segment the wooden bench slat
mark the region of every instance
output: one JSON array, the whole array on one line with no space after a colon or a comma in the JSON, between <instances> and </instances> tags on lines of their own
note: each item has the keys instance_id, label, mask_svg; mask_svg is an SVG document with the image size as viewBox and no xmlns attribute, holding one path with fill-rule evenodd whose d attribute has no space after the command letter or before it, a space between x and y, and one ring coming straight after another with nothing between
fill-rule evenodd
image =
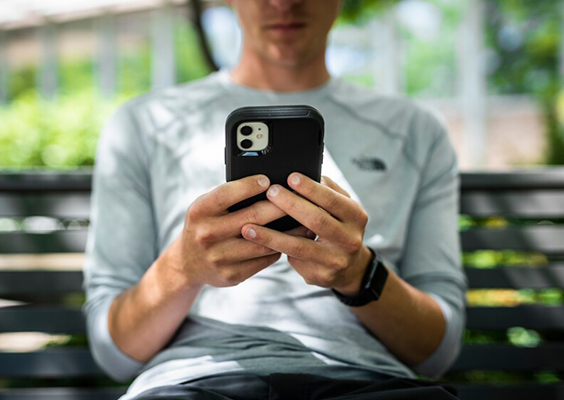
<instances>
[{"instance_id":1,"label":"wooden bench slat","mask_svg":"<svg viewBox=\"0 0 564 400\"><path fill-rule=\"evenodd\" d=\"M468 267L464 269L468 278L470 288L474 289L493 288L526 289L564 288L564 263L556 263L551 265L539 267L499 267L488 269L472 268Z\"/></svg>"},{"instance_id":2,"label":"wooden bench slat","mask_svg":"<svg viewBox=\"0 0 564 400\"><path fill-rule=\"evenodd\" d=\"M523 305L515 307L467 307L467 327L471 329L502 330L512 327L519 326L529 329L557 329L564 330L564 306ZM80 309L67 307L47 306L33 306L25 305L0 308L0 332L37 332L70 334L85 332L85 324L84 317Z\"/></svg>"},{"instance_id":3,"label":"wooden bench slat","mask_svg":"<svg viewBox=\"0 0 564 400\"><path fill-rule=\"evenodd\" d=\"M487 385L453 384L458 390L459 396L461 400L498 400L503 399L520 400L543 399L560 399L564 398L564 384L533 384L505 385L501 386Z\"/></svg>"},{"instance_id":4,"label":"wooden bench slat","mask_svg":"<svg viewBox=\"0 0 564 400\"><path fill-rule=\"evenodd\" d=\"M514 307L467 307L467 328L471 329L498 330L504 330L511 327L523 327L529 329L537 329L541 330L550 329L564 330L564 306L523 305Z\"/></svg>"},{"instance_id":5,"label":"wooden bench slat","mask_svg":"<svg viewBox=\"0 0 564 400\"><path fill-rule=\"evenodd\" d=\"M524 170L514 170L510 172L467 172L461 174L461 189L463 194L469 191L483 190L494 191L503 191L521 189L530 190L553 189L564 189L564 167L551 167L531 168Z\"/></svg>"},{"instance_id":6,"label":"wooden bench slat","mask_svg":"<svg viewBox=\"0 0 564 400\"><path fill-rule=\"evenodd\" d=\"M0 270L11 271L22 271L26 270L31 271L39 270L44 271L81 271L85 261L85 253L48 253L46 254L4 254L0 255Z\"/></svg>"},{"instance_id":7,"label":"wooden bench slat","mask_svg":"<svg viewBox=\"0 0 564 400\"><path fill-rule=\"evenodd\" d=\"M88 229L72 229L74 230L55 231L48 233L17 232L0 234L0 254L22 254L26 253L30 254L53 253L80 253L85 251L86 242Z\"/></svg>"},{"instance_id":8,"label":"wooden bench slat","mask_svg":"<svg viewBox=\"0 0 564 400\"><path fill-rule=\"evenodd\" d=\"M4 352L0 353L0 377L9 377L13 378L20 377L53 378L78 377L101 377L106 375L97 367L88 348L54 348L46 350L33 352Z\"/></svg>"},{"instance_id":9,"label":"wooden bench slat","mask_svg":"<svg viewBox=\"0 0 564 400\"><path fill-rule=\"evenodd\" d=\"M520 347L502 344L494 345L464 345L459 357L451 369L451 371L456 372L471 370L499 370L521 372L544 371L550 370L559 372L564 371L564 344L558 343L553 344L544 344L534 348Z\"/></svg>"},{"instance_id":10,"label":"wooden bench slat","mask_svg":"<svg viewBox=\"0 0 564 400\"><path fill-rule=\"evenodd\" d=\"M105 388L82 388L62 387L60 388L44 388L8 389L0 390L0 400L35 400L39 399L46 400L116 400L127 391L127 387Z\"/></svg>"},{"instance_id":11,"label":"wooden bench slat","mask_svg":"<svg viewBox=\"0 0 564 400\"><path fill-rule=\"evenodd\" d=\"M0 192L45 191L91 191L93 169L89 167L70 171L61 172L63 171L44 170L46 171L36 170L32 171L4 172L0 173Z\"/></svg>"},{"instance_id":12,"label":"wooden bench slat","mask_svg":"<svg viewBox=\"0 0 564 400\"><path fill-rule=\"evenodd\" d=\"M461 196L460 203L460 213L478 217L485 217L493 215L504 215L531 218L560 218L564 216L564 191L560 190L552 190L530 191L523 190L521 191L515 191L493 192L489 191L479 192L470 191Z\"/></svg>"},{"instance_id":13,"label":"wooden bench slat","mask_svg":"<svg viewBox=\"0 0 564 400\"><path fill-rule=\"evenodd\" d=\"M493 250L514 250L536 252L559 255L564 254L564 226L554 225L541 225L518 228L519 227L512 227L504 229L496 229L476 228L461 232L461 239L463 251L471 251L488 249Z\"/></svg>"},{"instance_id":14,"label":"wooden bench slat","mask_svg":"<svg viewBox=\"0 0 564 400\"><path fill-rule=\"evenodd\" d=\"M86 326L85 319L80 309L76 308L51 306L34 306L24 305L0 308L0 333L15 332L40 332L52 334L82 334L86 332Z\"/></svg>"},{"instance_id":15,"label":"wooden bench slat","mask_svg":"<svg viewBox=\"0 0 564 400\"><path fill-rule=\"evenodd\" d=\"M32 270L16 271L4 271L0 270L0 296L5 296L30 293L36 294L59 293L75 293L82 292L82 288L83 276L82 271L36 271Z\"/></svg>"},{"instance_id":16,"label":"wooden bench slat","mask_svg":"<svg viewBox=\"0 0 564 400\"><path fill-rule=\"evenodd\" d=\"M90 216L90 192L56 192L36 193L32 192L16 193L12 193L0 192L0 217L43 216L62 218L88 220Z\"/></svg>"}]
</instances>

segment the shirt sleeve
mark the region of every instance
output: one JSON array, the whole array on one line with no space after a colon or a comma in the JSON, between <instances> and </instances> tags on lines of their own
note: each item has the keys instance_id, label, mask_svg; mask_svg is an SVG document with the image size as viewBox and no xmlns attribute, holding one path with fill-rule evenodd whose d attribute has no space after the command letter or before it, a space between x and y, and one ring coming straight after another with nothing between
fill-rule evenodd
<instances>
[{"instance_id":1,"label":"shirt sleeve","mask_svg":"<svg viewBox=\"0 0 564 400\"><path fill-rule=\"evenodd\" d=\"M467 287L467 281L461 266L460 248L458 228L459 194L459 177L456 154L449 140L445 126L429 112L416 124L419 138L432 136L432 144L418 157L422 164L420 185L413 207L400 268L401 277L413 286L430 294L440 306L446 323L446 331L438 348L428 359L412 368L417 373L429 376L438 376L448 369L460 352L462 336L465 324L465 294Z\"/></svg>"},{"instance_id":2,"label":"shirt sleeve","mask_svg":"<svg viewBox=\"0 0 564 400\"><path fill-rule=\"evenodd\" d=\"M108 330L108 315L110 306L114 298L124 290L136 284L157 257L157 241L150 186L149 161L147 139L136 125L127 105L124 105L108 120L101 133L96 154L91 199L91 214L83 269L84 277L83 288L86 294L86 300L82 310L85 316L90 349L96 362L109 375L116 380L125 381L133 377L143 364L133 359L121 351L114 342Z\"/></svg>"}]
</instances>

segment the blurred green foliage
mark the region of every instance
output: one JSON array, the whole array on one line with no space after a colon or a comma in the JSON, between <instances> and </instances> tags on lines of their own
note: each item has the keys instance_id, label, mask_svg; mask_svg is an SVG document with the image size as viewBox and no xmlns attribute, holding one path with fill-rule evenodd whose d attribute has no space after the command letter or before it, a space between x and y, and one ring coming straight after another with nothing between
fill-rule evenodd
<instances>
[{"instance_id":1,"label":"blurred green foliage","mask_svg":"<svg viewBox=\"0 0 564 400\"><path fill-rule=\"evenodd\" d=\"M120 52L118 63L118 86L116 96L110 99L102 97L97 91L93 73L95 67L92 59L65 59L61 61L58 71L59 87L57 95L54 99L49 101L42 99L36 88L37 69L34 65L10 72L9 83L10 103L0 107L0 167L16 168L43 167L58 169L93 165L94 161L99 132L111 113L123 102L130 98L150 90L150 46L145 45ZM209 73L197 44L195 33L189 23L185 22L178 25L175 29L175 41L177 82L181 83L203 77Z\"/></svg>"},{"instance_id":2,"label":"blurred green foliage","mask_svg":"<svg viewBox=\"0 0 564 400\"><path fill-rule=\"evenodd\" d=\"M558 107L558 101L561 96L561 80L559 68L559 58L562 35L562 0L538 0L533 2L526 0L485 0L487 9L486 42L491 51L489 62L489 91L494 94L528 94L537 98L545 120L548 144L546 158L546 164L564 164L564 119L558 116L564 115Z\"/></svg>"},{"instance_id":3,"label":"blurred green foliage","mask_svg":"<svg viewBox=\"0 0 564 400\"><path fill-rule=\"evenodd\" d=\"M71 94L61 94L52 101L43 100L35 90L28 91L18 97L7 107L0 108L0 166L11 167L43 166L54 168L89 165L93 164L99 129L122 98L111 101L104 101L91 90L83 89L79 92Z\"/></svg>"},{"instance_id":4,"label":"blurred green foliage","mask_svg":"<svg viewBox=\"0 0 564 400\"><path fill-rule=\"evenodd\" d=\"M405 47L405 91L407 95L412 96L439 98L451 98L457 95L458 70L457 65L457 35L453 34L458 28L463 17L464 9L460 3L447 0L426 0L425 2L435 9L436 13L440 15L440 22L435 32L427 36L418 34L404 27L400 31Z\"/></svg>"},{"instance_id":5,"label":"blurred green foliage","mask_svg":"<svg viewBox=\"0 0 564 400\"><path fill-rule=\"evenodd\" d=\"M148 42L132 48L120 49L118 67L118 87L115 99L104 99L96 95L94 77L95 67L90 59L63 59L59 68L59 93L52 104L42 101L35 92L37 71L35 66L29 66L10 72L8 92L11 98L11 104L0 108L0 140L3 147L0 151L0 167L45 166L55 168L74 165L91 165L93 161L93 145L103 122L111 111L124 100L150 90L151 51ZM564 95L560 94L558 59L561 33L560 20L560 0L541 0L534 2L523 0L484 0L487 7L486 39L490 54L488 61L489 75L489 90L494 94L531 94L539 100L547 127L547 163L557 164L564 163ZM421 0L441 11L440 33L431 39L421 37L400 26L400 34L406 46L405 91L410 96L450 97L456 94L456 54L455 31L463 15L463 8L458 2L449 0ZM177 82L181 83L205 76L209 71L200 52L194 29L187 21L182 21L175 28ZM339 23L364 24L401 0L345 0ZM371 85L373 78L373 72L351 78L357 83ZM70 135L61 132L70 128L79 130ZM86 152L80 155L70 155L75 151ZM25 149L24 141L31 144Z\"/></svg>"},{"instance_id":6,"label":"blurred green foliage","mask_svg":"<svg viewBox=\"0 0 564 400\"><path fill-rule=\"evenodd\" d=\"M360 23L365 22L380 12L399 2L401 0L344 0L342 6L340 18L345 22Z\"/></svg>"}]
</instances>

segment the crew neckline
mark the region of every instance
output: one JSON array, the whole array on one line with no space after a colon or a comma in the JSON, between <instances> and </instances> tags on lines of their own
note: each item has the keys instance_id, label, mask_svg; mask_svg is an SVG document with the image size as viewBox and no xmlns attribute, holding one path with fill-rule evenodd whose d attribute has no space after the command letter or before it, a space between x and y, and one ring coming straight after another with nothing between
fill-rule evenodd
<instances>
[{"instance_id":1,"label":"crew neckline","mask_svg":"<svg viewBox=\"0 0 564 400\"><path fill-rule=\"evenodd\" d=\"M248 95L262 96L271 98L286 99L298 98L303 99L309 97L323 97L332 91L339 83L340 79L332 76L330 76L329 80L322 84L310 89L295 91L281 92L273 90L253 88L253 87L242 85L234 82L231 77L230 70L226 68L223 68L216 72L219 81L226 89L238 93Z\"/></svg>"}]
</instances>

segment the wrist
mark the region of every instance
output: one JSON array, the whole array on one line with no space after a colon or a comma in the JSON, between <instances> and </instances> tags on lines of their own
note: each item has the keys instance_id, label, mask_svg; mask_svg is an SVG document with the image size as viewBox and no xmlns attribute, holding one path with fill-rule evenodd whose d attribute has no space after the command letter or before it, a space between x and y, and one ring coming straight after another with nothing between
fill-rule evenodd
<instances>
[{"instance_id":1,"label":"wrist","mask_svg":"<svg viewBox=\"0 0 564 400\"><path fill-rule=\"evenodd\" d=\"M371 263L373 257L372 253L367 246L363 245L356 262L350 267L352 271L351 277L347 283L343 285L333 287L333 289L346 296L354 296L358 295L361 289L361 285L363 277L368 267Z\"/></svg>"},{"instance_id":2,"label":"wrist","mask_svg":"<svg viewBox=\"0 0 564 400\"><path fill-rule=\"evenodd\" d=\"M368 248L372 255L372 257L364 272L361 282L359 291L353 295L348 295L332 289L334 293L341 302L351 307L361 307L366 305L371 302L379 300L381 296L388 276L388 272L381 258L372 249Z\"/></svg>"},{"instance_id":3,"label":"wrist","mask_svg":"<svg viewBox=\"0 0 564 400\"><path fill-rule=\"evenodd\" d=\"M181 237L179 237L168 247L164 251L155 262L156 273L161 281L168 286L166 287L172 291L189 292L198 291L203 287L203 283L201 283L187 272L183 265L186 260L183 254L182 247Z\"/></svg>"}]
</instances>

